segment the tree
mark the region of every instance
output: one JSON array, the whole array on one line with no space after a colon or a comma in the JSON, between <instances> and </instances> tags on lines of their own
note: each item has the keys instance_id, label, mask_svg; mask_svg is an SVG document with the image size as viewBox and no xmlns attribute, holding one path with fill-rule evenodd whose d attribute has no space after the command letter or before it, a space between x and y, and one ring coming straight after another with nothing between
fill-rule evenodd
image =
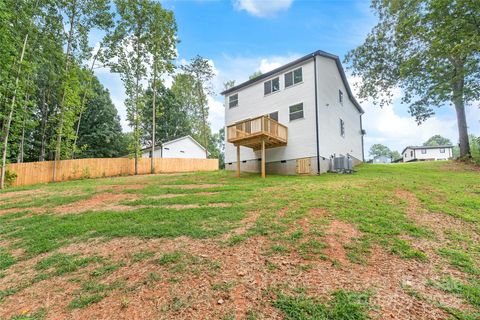
<instances>
[{"instance_id":1,"label":"tree","mask_svg":"<svg viewBox=\"0 0 480 320\"><path fill-rule=\"evenodd\" d=\"M208 105L207 96L214 94L211 82L214 75L213 69L209 61L198 55L190 61L190 63L181 67L186 74L190 76L190 80L193 80L193 96L195 99L195 105L198 109L201 116L202 124L202 133L204 145L206 152L206 157L208 157L208 137L211 133L207 122L208 114Z\"/></svg>"},{"instance_id":2,"label":"tree","mask_svg":"<svg viewBox=\"0 0 480 320\"><path fill-rule=\"evenodd\" d=\"M112 71L120 74L126 90L127 97L125 104L127 108L127 119L133 130L132 134L133 136L129 149L135 160L135 174L138 174L138 160L141 148L140 141L142 135L140 115L145 106L144 95L144 87L143 82L147 76L147 68L150 64L150 56L148 51L149 37L149 17L152 7L152 2L148 0L131 1L127 0L116 0L118 14L117 21L114 31L107 38L108 48L106 56Z\"/></svg>"},{"instance_id":3,"label":"tree","mask_svg":"<svg viewBox=\"0 0 480 320\"><path fill-rule=\"evenodd\" d=\"M61 11L61 16L66 18L65 25L68 25L68 30L65 41L65 58L63 74L63 88L59 102L58 109L58 120L55 147L55 161L53 169L53 180L56 180L56 162L61 159L62 145L62 140L65 135L67 139L74 138L73 128L76 121L76 113L81 111L77 109L80 104L80 85L78 82L78 74L76 74L75 62L81 63L83 59L87 57L91 51L88 45L88 36L91 29L95 27L107 30L111 25L111 15L108 0L67 0L59 2L59 8Z\"/></svg>"},{"instance_id":4,"label":"tree","mask_svg":"<svg viewBox=\"0 0 480 320\"><path fill-rule=\"evenodd\" d=\"M398 151L394 150L392 152L391 150L390 157L393 160L391 161L396 160L402 158L402 157Z\"/></svg>"},{"instance_id":5,"label":"tree","mask_svg":"<svg viewBox=\"0 0 480 320\"><path fill-rule=\"evenodd\" d=\"M218 131L220 132L214 133L211 137L211 142L209 145L210 147L209 152L212 158L218 158L219 160L219 166L222 170L225 166L224 158L225 144L225 130L226 129L222 128Z\"/></svg>"},{"instance_id":6,"label":"tree","mask_svg":"<svg viewBox=\"0 0 480 320\"><path fill-rule=\"evenodd\" d=\"M128 152L126 148L119 117L117 111L110 98L109 92L103 87L95 76L91 82L92 91L85 103L85 111L83 115L84 121L81 122L79 129L78 141L79 151L78 157L83 158L106 158L123 156Z\"/></svg>"},{"instance_id":7,"label":"tree","mask_svg":"<svg viewBox=\"0 0 480 320\"><path fill-rule=\"evenodd\" d=\"M256 71L252 74L249 76L249 80L256 78L262 75L262 72L258 70L259 71Z\"/></svg>"},{"instance_id":8,"label":"tree","mask_svg":"<svg viewBox=\"0 0 480 320\"><path fill-rule=\"evenodd\" d=\"M192 119L187 109L173 92L173 90L166 88L162 83L157 84L156 96L158 100L157 109L155 114L158 126L155 126L155 145L161 145L165 142L188 135L194 136L192 125ZM142 130L145 132L151 132L153 124L152 118L153 114L146 108L141 115L142 121ZM151 105L154 96L150 87L145 94L145 101L146 105ZM151 144L151 137L144 135L141 142L145 145ZM173 86L176 86L175 81Z\"/></svg>"},{"instance_id":9,"label":"tree","mask_svg":"<svg viewBox=\"0 0 480 320\"><path fill-rule=\"evenodd\" d=\"M227 90L234 87L235 85L235 80L228 80L222 85L224 86L224 90Z\"/></svg>"},{"instance_id":10,"label":"tree","mask_svg":"<svg viewBox=\"0 0 480 320\"><path fill-rule=\"evenodd\" d=\"M12 15L2 14L3 18L10 18L4 22L10 23L10 29L5 30L10 37L5 37L5 40L12 44L9 49L13 51L15 47L15 33L13 30L14 25L13 25L12 21L17 21L19 29L23 25L22 33L23 35L20 48L18 55L13 58L15 69L14 76L15 74L15 79L13 82L12 96L11 101L8 101L9 106L4 116L5 120L3 124L2 137L2 158L0 180L0 189L4 188L8 147L8 143L10 132L12 119L14 114L18 89L21 76L22 76L22 68L29 37L32 30L32 22L36 14L38 4L39 0L36 0L31 7L27 5L19 11L23 13L18 20Z\"/></svg>"},{"instance_id":11,"label":"tree","mask_svg":"<svg viewBox=\"0 0 480 320\"><path fill-rule=\"evenodd\" d=\"M480 98L480 34L479 30L480 2L471 0L430 0L426 1L414 0L405 1L389 0L372 0L372 6L380 20L372 30L362 45L347 54L346 62L351 64L354 76L359 76L362 81L359 87L359 97L364 98L370 97L380 106L391 102L394 89L400 88L403 94L402 102L409 105L409 111L419 125L434 114L435 108L449 102L455 106L459 135L461 157L468 157L470 153L467 125L465 114L465 105Z\"/></svg>"},{"instance_id":12,"label":"tree","mask_svg":"<svg viewBox=\"0 0 480 320\"><path fill-rule=\"evenodd\" d=\"M387 146L380 144L376 144L372 145L369 151L369 155L375 157L381 156L385 156L389 157L391 155L391 151Z\"/></svg>"},{"instance_id":13,"label":"tree","mask_svg":"<svg viewBox=\"0 0 480 320\"><path fill-rule=\"evenodd\" d=\"M443 137L440 135L434 135L425 142L424 141L423 146L431 146L448 145L452 145L452 142L447 138Z\"/></svg>"},{"instance_id":14,"label":"tree","mask_svg":"<svg viewBox=\"0 0 480 320\"><path fill-rule=\"evenodd\" d=\"M160 3L152 3L151 19L149 21L149 36L148 50L152 57L152 91L153 96L152 101L152 111L151 146L151 173L155 173L154 160L153 154L155 150L156 114L156 97L157 79L167 72L172 73L174 67L172 61L176 56L176 34L177 28L173 12L163 9Z\"/></svg>"}]
</instances>

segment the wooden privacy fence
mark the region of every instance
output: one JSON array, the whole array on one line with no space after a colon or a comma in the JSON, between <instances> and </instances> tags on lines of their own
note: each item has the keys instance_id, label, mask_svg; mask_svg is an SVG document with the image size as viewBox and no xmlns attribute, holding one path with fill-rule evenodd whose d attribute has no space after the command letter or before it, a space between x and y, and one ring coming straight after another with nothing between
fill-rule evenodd
<instances>
[{"instance_id":1,"label":"wooden privacy fence","mask_svg":"<svg viewBox=\"0 0 480 320\"><path fill-rule=\"evenodd\" d=\"M57 161L56 169L56 181L64 181L85 178L110 177L124 175L132 175L135 173L134 166L134 159L124 158L90 158L86 159L66 160ZM46 161L44 162L16 163L7 165L7 170L16 173L17 177L11 186L19 186L53 182L53 175L54 161ZM205 171L214 171L219 169L218 159L165 158L155 158L155 173L175 173ZM151 174L151 158L138 158L138 174Z\"/></svg>"}]
</instances>

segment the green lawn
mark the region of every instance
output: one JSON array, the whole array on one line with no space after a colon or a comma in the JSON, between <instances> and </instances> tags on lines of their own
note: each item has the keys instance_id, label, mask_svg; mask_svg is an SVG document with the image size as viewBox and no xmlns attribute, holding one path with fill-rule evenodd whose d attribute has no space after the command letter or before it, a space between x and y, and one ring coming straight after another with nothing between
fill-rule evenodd
<instances>
[{"instance_id":1,"label":"green lawn","mask_svg":"<svg viewBox=\"0 0 480 320\"><path fill-rule=\"evenodd\" d=\"M415 317L434 315L454 319L478 319L480 311L480 170L459 163L437 162L384 165L361 165L353 175L326 174L319 176L270 176L264 181L256 175L245 174L239 180L230 172L124 177L75 181L14 189L0 193L0 319L38 319L54 317L58 312L92 317L141 310L141 317L252 319L280 318L293 319L358 319L381 318L395 308L404 316L410 312L406 302L421 304L426 313ZM152 304L143 305L136 299L149 290L160 294ZM62 297L44 305L45 290L64 290ZM396 302L386 302L383 296L391 293L404 297ZM387 278L378 268L391 272ZM254 278L255 286L251 285L250 273ZM256 299L250 300L244 297L254 295ZM208 285L197 287L202 280Z\"/></svg>"}]
</instances>

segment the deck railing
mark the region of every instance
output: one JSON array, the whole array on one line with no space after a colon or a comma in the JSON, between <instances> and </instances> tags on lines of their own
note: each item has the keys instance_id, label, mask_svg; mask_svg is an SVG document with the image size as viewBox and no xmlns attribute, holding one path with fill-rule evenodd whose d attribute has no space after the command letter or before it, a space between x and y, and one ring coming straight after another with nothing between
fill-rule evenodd
<instances>
[{"instance_id":1,"label":"deck railing","mask_svg":"<svg viewBox=\"0 0 480 320\"><path fill-rule=\"evenodd\" d=\"M288 138L288 128L273 119L266 116L259 116L259 117L248 119L235 123L231 125L227 126L227 142L236 142L240 140L256 136L266 135L270 138L276 139L286 143Z\"/></svg>"}]
</instances>

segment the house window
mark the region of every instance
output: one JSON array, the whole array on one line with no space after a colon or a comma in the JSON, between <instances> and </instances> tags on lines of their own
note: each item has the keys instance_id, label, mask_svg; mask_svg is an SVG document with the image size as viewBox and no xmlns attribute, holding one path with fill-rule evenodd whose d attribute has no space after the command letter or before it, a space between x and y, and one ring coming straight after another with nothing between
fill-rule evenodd
<instances>
[{"instance_id":1,"label":"house window","mask_svg":"<svg viewBox=\"0 0 480 320\"><path fill-rule=\"evenodd\" d=\"M424 154L428 153L427 152L426 149L421 149L421 153Z\"/></svg>"},{"instance_id":2,"label":"house window","mask_svg":"<svg viewBox=\"0 0 480 320\"><path fill-rule=\"evenodd\" d=\"M445 149L443 148L441 148L440 151L440 153L445 153Z\"/></svg>"},{"instance_id":3,"label":"house window","mask_svg":"<svg viewBox=\"0 0 480 320\"><path fill-rule=\"evenodd\" d=\"M278 122L278 112L279 111L275 112L269 114L269 118L270 118Z\"/></svg>"},{"instance_id":4,"label":"house window","mask_svg":"<svg viewBox=\"0 0 480 320\"><path fill-rule=\"evenodd\" d=\"M167 147L165 147L164 150L171 150Z\"/></svg>"},{"instance_id":5,"label":"house window","mask_svg":"<svg viewBox=\"0 0 480 320\"><path fill-rule=\"evenodd\" d=\"M264 94L266 95L280 90L279 78L278 77L271 80L264 82Z\"/></svg>"},{"instance_id":6,"label":"house window","mask_svg":"<svg viewBox=\"0 0 480 320\"><path fill-rule=\"evenodd\" d=\"M185 153L185 151L181 150L180 149L180 153Z\"/></svg>"},{"instance_id":7,"label":"house window","mask_svg":"<svg viewBox=\"0 0 480 320\"><path fill-rule=\"evenodd\" d=\"M340 121L340 133L343 138L345 135L345 124L343 120L341 118Z\"/></svg>"},{"instance_id":8,"label":"house window","mask_svg":"<svg viewBox=\"0 0 480 320\"><path fill-rule=\"evenodd\" d=\"M343 103L343 93L340 89L339 91L339 102L342 103Z\"/></svg>"},{"instance_id":9,"label":"house window","mask_svg":"<svg viewBox=\"0 0 480 320\"><path fill-rule=\"evenodd\" d=\"M304 118L303 103L300 103L289 107L289 117L290 121L297 120L295 119L300 119Z\"/></svg>"},{"instance_id":10,"label":"house window","mask_svg":"<svg viewBox=\"0 0 480 320\"><path fill-rule=\"evenodd\" d=\"M299 68L287 73L284 75L285 81L285 88L289 87L295 84L297 84L303 81L303 79L302 68Z\"/></svg>"},{"instance_id":11,"label":"house window","mask_svg":"<svg viewBox=\"0 0 480 320\"><path fill-rule=\"evenodd\" d=\"M229 96L229 108L233 108L238 106L238 94L234 94L234 95Z\"/></svg>"},{"instance_id":12,"label":"house window","mask_svg":"<svg viewBox=\"0 0 480 320\"><path fill-rule=\"evenodd\" d=\"M414 152L412 150L410 153L411 158L412 157L414 156Z\"/></svg>"}]
</instances>

